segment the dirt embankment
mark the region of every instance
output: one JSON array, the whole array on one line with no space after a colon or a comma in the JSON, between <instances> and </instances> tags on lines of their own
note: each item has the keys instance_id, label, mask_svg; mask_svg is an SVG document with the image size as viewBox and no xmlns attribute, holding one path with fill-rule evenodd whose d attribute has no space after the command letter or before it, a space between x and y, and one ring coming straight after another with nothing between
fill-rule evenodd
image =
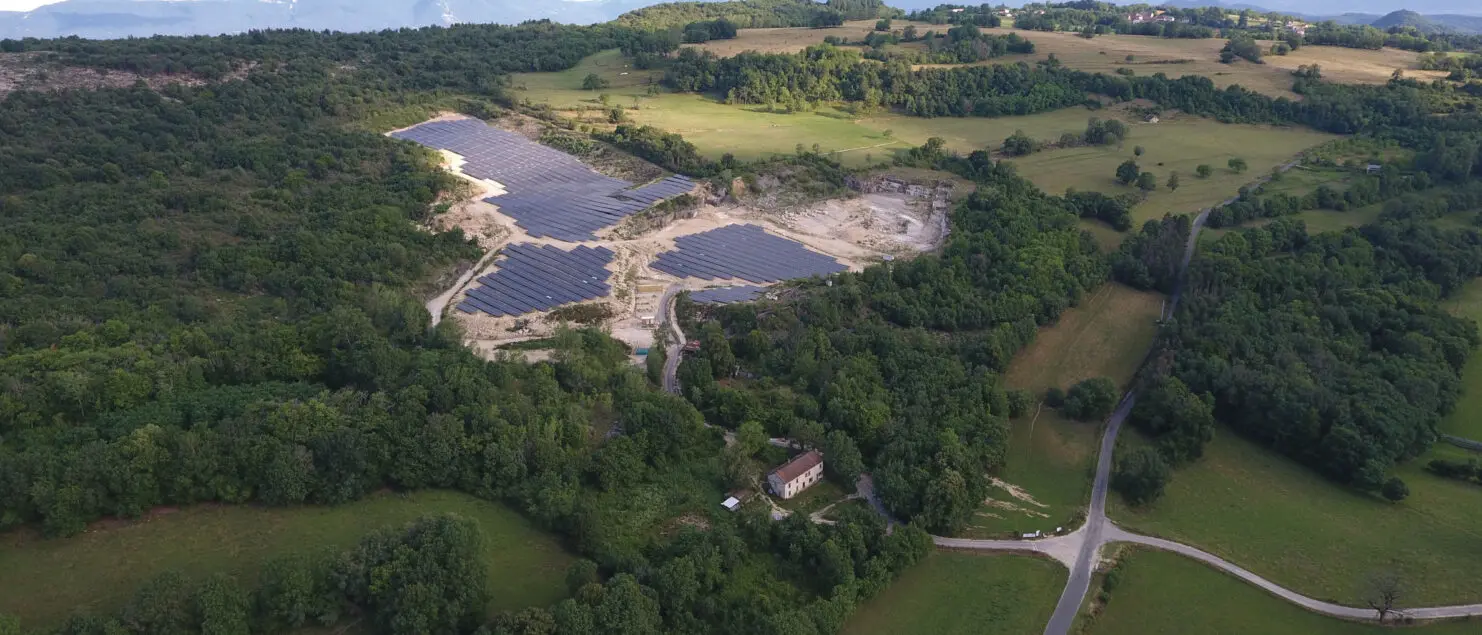
<instances>
[{"instance_id":1,"label":"dirt embankment","mask_svg":"<svg viewBox=\"0 0 1482 635\"><path fill-rule=\"evenodd\" d=\"M206 79L187 73L166 73L143 75L126 71L65 65L57 60L55 54L40 52L0 53L0 97L17 90L51 91L64 90L87 90L109 88L128 88L142 81L151 89L158 90L171 85L201 86L208 83ZM255 68L255 64L245 66L223 77L222 82L244 77Z\"/></svg>"}]
</instances>

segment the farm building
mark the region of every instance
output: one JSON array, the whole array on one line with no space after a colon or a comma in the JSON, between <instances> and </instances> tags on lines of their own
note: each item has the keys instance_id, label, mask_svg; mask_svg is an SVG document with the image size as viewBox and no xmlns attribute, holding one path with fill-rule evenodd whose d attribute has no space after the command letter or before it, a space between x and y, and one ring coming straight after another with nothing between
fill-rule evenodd
<instances>
[{"instance_id":1,"label":"farm building","mask_svg":"<svg viewBox=\"0 0 1482 635\"><path fill-rule=\"evenodd\" d=\"M822 479L823 467L823 455L817 450L810 450L797 456L771 472L767 478L768 485L773 494L784 499L790 499Z\"/></svg>"}]
</instances>

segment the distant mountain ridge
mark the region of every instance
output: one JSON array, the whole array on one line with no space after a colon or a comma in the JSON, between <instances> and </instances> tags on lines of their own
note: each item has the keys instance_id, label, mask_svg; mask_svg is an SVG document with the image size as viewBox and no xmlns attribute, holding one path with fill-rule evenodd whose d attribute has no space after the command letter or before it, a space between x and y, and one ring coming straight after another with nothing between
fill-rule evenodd
<instances>
[{"instance_id":1,"label":"distant mountain ridge","mask_svg":"<svg viewBox=\"0 0 1482 635\"><path fill-rule=\"evenodd\" d=\"M69 0L24 12L0 12L0 38L76 36L99 39L157 35L212 35L270 28L301 28L314 30L365 31L469 22L514 24L528 20L543 19L580 24L608 21L627 11L654 3L646 0L270 0Z\"/></svg>"},{"instance_id":2,"label":"distant mountain ridge","mask_svg":"<svg viewBox=\"0 0 1482 635\"><path fill-rule=\"evenodd\" d=\"M609 21L626 12L656 4L661 0L68 0L26 12L0 12L0 38L45 38L73 36L96 39L166 35L212 35L273 28L299 28L315 30L364 31L462 23L515 23L543 18L577 25ZM1467 33L1482 33L1482 17L1464 14L1482 12L1477 0L1406 0L1407 8L1393 12L1395 0L1262 0L1264 7L1246 3L1202 0L1174 0L1168 5L1182 7L1222 6L1234 11L1246 9L1287 13L1313 20L1331 19L1344 24L1371 24L1382 29L1402 24L1428 31L1446 29ZM886 4L908 10L936 7L943 0L897 0Z\"/></svg>"}]
</instances>

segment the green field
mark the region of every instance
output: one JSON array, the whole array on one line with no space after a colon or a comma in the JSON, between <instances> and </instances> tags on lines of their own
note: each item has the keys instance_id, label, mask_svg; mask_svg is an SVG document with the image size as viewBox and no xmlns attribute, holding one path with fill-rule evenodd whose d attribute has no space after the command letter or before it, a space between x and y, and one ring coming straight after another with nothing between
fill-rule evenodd
<instances>
[{"instance_id":1,"label":"green field","mask_svg":"<svg viewBox=\"0 0 1482 635\"><path fill-rule=\"evenodd\" d=\"M1112 518L1129 529L1177 540L1206 549L1285 586L1314 597L1355 605L1363 579L1376 569L1394 569L1406 580L1408 606L1482 602L1482 591L1471 576L1482 567L1482 486L1439 478L1423 469L1432 456L1452 451L1441 445L1395 471L1408 484L1411 495L1398 505L1330 483L1315 472L1221 428L1201 460L1178 470L1163 497L1147 509L1130 511L1117 495L1110 498L1107 509ZM1136 433L1128 429L1123 436L1131 443Z\"/></svg>"},{"instance_id":2,"label":"green field","mask_svg":"<svg viewBox=\"0 0 1482 635\"><path fill-rule=\"evenodd\" d=\"M1375 635L1383 633L1412 633L1416 635L1458 635L1482 631L1482 622L1451 622L1401 630L1340 620L1312 613L1272 596L1257 588L1184 557L1164 552L1138 550L1125 554L1121 581L1102 613L1085 633L1089 635L1181 635L1197 633L1201 635Z\"/></svg>"},{"instance_id":3,"label":"green field","mask_svg":"<svg viewBox=\"0 0 1482 635\"><path fill-rule=\"evenodd\" d=\"M551 105L592 124L605 121L598 95L609 94L609 104L624 107L631 120L682 135L706 155L717 158L727 153L745 161L794 152L799 145L832 153L845 164L857 166L888 160L894 153L922 144L930 137L943 137L949 148L960 153L996 148L1018 129L1037 139L1053 140L1068 132L1080 133L1091 116L1128 119L1132 132L1122 146L1050 150L1014 160L1022 174L1050 193L1060 194L1069 188L1110 192L1133 191L1113 180L1116 166L1132 156L1135 145L1147 150L1139 165L1158 176L1160 186L1135 212L1138 221L1197 210L1233 196L1239 188L1305 149L1335 138L1309 129L1220 123L1209 119L1169 113L1157 124L1145 123L1115 109L1096 111L1078 107L1034 115L991 118L925 118L888 114L860 118L826 107L813 112L783 113L752 105L727 105L705 96L663 93L649 95L648 85L662 73L636 70L615 50L591 56L567 72L516 74L511 83L518 97ZM582 90L583 79L593 72L611 84L602 90ZM1246 159L1250 170L1240 175L1224 167L1236 155ZM1176 192L1161 186L1172 171L1180 172L1182 185ZM1216 168L1214 176L1202 180L1195 176L1196 166L1207 163Z\"/></svg>"},{"instance_id":4,"label":"green field","mask_svg":"<svg viewBox=\"0 0 1482 635\"><path fill-rule=\"evenodd\" d=\"M1136 224L1171 213L1191 213L1233 197L1241 187L1287 162L1305 149L1335 137L1303 128L1227 124L1190 116L1165 117L1159 124L1131 123L1131 133L1122 146L1086 147L1040 152L1015 160L1021 173L1049 193L1061 194L1067 189L1113 193L1137 191L1114 180L1116 169L1124 160L1135 159L1143 171L1155 173L1160 187L1133 210ZM1238 174L1226 166L1230 158L1245 158L1250 168ZM1164 185L1172 172L1180 173L1180 188L1173 192ZM1198 178L1195 168L1202 163L1215 168L1210 178ZM1083 130L1086 117L1097 113L1072 108L1072 112L1079 111L1079 126L1066 131ZM1143 157L1134 157L1134 148L1141 145L1145 150Z\"/></svg>"},{"instance_id":5,"label":"green field","mask_svg":"<svg viewBox=\"0 0 1482 635\"><path fill-rule=\"evenodd\" d=\"M1474 351L1463 370L1463 393L1453 412L1441 422L1440 430L1445 433L1476 440L1482 440L1482 352ZM1482 278L1470 282L1446 303L1446 308L1457 316L1482 322Z\"/></svg>"},{"instance_id":6,"label":"green field","mask_svg":"<svg viewBox=\"0 0 1482 635\"><path fill-rule=\"evenodd\" d=\"M598 95L605 93L611 96L613 105L630 106L635 96L646 96L649 83L658 83L664 72L656 70L642 71L632 67L632 61L615 49L595 54L584 59L572 68L564 71L540 73L523 73L511 75L510 82L517 96L559 108L571 108L583 106L599 106ZM584 78L590 74L597 74L610 85L599 90L586 90L582 88Z\"/></svg>"},{"instance_id":7,"label":"green field","mask_svg":"<svg viewBox=\"0 0 1482 635\"><path fill-rule=\"evenodd\" d=\"M1034 343L1016 355L1005 378L1009 387L1031 390L1038 399L1049 386L1066 387L1083 379L1106 375L1125 387L1152 343L1163 298L1161 294L1139 291L1111 282L1090 295L1081 305L1065 312L1056 324L1040 330ZM1012 532L1048 531L1068 523L1074 514L1084 510L1101 426L1098 422L1077 422L1061 416L1053 409L1045 408L1013 422L1006 463L998 478L1022 489L1035 501L1018 500L1000 487L991 494L1000 501L981 510L966 535L983 537Z\"/></svg>"},{"instance_id":8,"label":"green field","mask_svg":"<svg viewBox=\"0 0 1482 635\"><path fill-rule=\"evenodd\" d=\"M1303 221L1309 234L1334 232L1375 222L1382 211L1384 204L1375 204L1366 207L1343 211L1321 209L1304 211L1284 218L1293 218ZM1259 219L1234 227L1201 230L1200 237L1201 243L1213 240L1229 232L1267 225L1277 219Z\"/></svg>"},{"instance_id":9,"label":"green field","mask_svg":"<svg viewBox=\"0 0 1482 635\"><path fill-rule=\"evenodd\" d=\"M860 607L848 621L842 632L846 635L976 635L987 633L1009 635L1040 633L1049 618L1068 574L1062 566L1048 559L1011 555L983 555L955 552L936 552L906 572L884 591Z\"/></svg>"},{"instance_id":10,"label":"green field","mask_svg":"<svg viewBox=\"0 0 1482 635\"><path fill-rule=\"evenodd\" d=\"M532 527L522 516L500 505L453 492L424 491L408 494L382 493L354 503L333 507L268 508L249 506L201 505L109 527L100 527L67 539L45 540L18 531L3 535L0 548L0 614L18 615L29 628L54 625L75 610L86 609L96 614L110 612L122 606L143 582L172 569L192 578L223 571L237 577L244 586L250 585L261 565L275 557L350 548L371 530L399 525L429 513L454 513L478 521L484 533L485 560L490 574L491 612L555 603L564 596L564 571L572 559L555 540Z\"/></svg>"}]
</instances>

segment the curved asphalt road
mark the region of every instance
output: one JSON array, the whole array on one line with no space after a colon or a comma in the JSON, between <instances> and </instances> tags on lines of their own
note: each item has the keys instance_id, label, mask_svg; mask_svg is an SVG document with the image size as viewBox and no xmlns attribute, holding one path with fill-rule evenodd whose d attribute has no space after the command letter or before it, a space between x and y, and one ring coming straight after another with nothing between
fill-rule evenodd
<instances>
[{"instance_id":1,"label":"curved asphalt road","mask_svg":"<svg viewBox=\"0 0 1482 635\"><path fill-rule=\"evenodd\" d=\"M1030 551L1048 555L1067 565L1069 574L1065 588L1044 631L1044 635L1068 635L1088 592L1101 547L1111 542L1128 542L1177 553L1200 561L1255 585L1278 597L1315 612L1344 619L1365 620L1377 618L1377 613L1374 609L1350 607L1314 599L1287 589L1208 552L1168 540L1136 534L1119 528L1105 516L1105 503L1109 485L1110 470L1117 437L1126 418L1136 401L1136 392L1129 392L1109 419L1099 450L1091 500L1085 525L1072 534L1041 540L981 540L934 537L934 542L938 547L1000 551ZM1482 615L1482 604L1473 604L1396 610L1398 614L1417 620L1445 619ZM1198 235L1213 208L1200 210L1193 223L1181 266L1180 279L1163 315L1165 319L1172 316L1183 291L1182 273L1186 272L1196 247ZM1299 162L1294 161L1280 167L1282 171L1289 170Z\"/></svg>"},{"instance_id":2,"label":"curved asphalt road","mask_svg":"<svg viewBox=\"0 0 1482 635\"><path fill-rule=\"evenodd\" d=\"M1198 560L1250 583L1280 598L1317 613L1345 619L1366 620L1378 616L1374 609L1350 607L1314 599L1287 589L1208 552L1172 541L1128 532L1115 525L1105 516L1105 502L1109 488L1110 470L1117 437L1124 422L1136 401L1136 392L1129 392L1108 420L1099 450L1087 520L1081 528L1067 535L1037 540L981 540L933 536L934 545L942 548L998 551L1028 551L1048 556L1066 565L1069 570L1066 586L1044 631L1044 635L1068 635L1088 592L1102 545L1114 542L1127 542L1176 553ZM673 341L668 345L663 382L665 391L678 394L677 368L685 338L678 325L673 302L681 287L676 284L667 288L660 302ZM1482 604L1396 610L1398 614L1417 620L1456 618L1482 615ZM1198 235L1213 208L1201 210L1194 220L1180 272L1186 271L1196 247ZM883 517L891 518L873 491L872 479L866 473L857 484L857 490ZM1182 294L1182 278L1175 289L1163 318L1171 317ZM1297 161L1281 166L1283 171L1291 169Z\"/></svg>"}]
</instances>

